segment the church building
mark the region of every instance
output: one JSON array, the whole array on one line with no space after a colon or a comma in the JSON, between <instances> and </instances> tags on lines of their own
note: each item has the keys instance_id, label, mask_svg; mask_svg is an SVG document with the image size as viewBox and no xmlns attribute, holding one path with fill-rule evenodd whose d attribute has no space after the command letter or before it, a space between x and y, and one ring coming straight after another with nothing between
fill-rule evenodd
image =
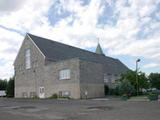
<instances>
[{"instance_id":1,"label":"church building","mask_svg":"<svg viewBox=\"0 0 160 120\"><path fill-rule=\"evenodd\" d=\"M95 53L82 49L71 46L51 40L40 37L27 33L20 49L14 63L15 75L15 98L32 98L36 96L40 98L47 98L55 94L64 97L69 97L75 99L102 97L104 96L104 85L106 84L110 87L114 87L121 74L129 70L120 60L111 57L105 56L99 43L97 47Z\"/></svg>"}]
</instances>

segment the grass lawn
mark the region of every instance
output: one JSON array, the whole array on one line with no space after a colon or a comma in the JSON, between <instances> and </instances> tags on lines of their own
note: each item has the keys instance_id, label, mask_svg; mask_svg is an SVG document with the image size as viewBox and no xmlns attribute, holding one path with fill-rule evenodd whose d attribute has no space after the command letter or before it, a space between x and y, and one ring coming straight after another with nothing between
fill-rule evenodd
<instances>
[{"instance_id":1,"label":"grass lawn","mask_svg":"<svg viewBox=\"0 0 160 120\"><path fill-rule=\"evenodd\" d=\"M146 95L142 95L140 96L135 96L131 97L128 101L149 101L148 96Z\"/></svg>"}]
</instances>

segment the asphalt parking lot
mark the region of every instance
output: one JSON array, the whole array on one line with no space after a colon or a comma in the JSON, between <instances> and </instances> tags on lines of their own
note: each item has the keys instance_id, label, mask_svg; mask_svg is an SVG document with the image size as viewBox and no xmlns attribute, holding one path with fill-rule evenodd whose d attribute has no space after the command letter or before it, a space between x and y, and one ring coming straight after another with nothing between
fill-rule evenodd
<instances>
[{"instance_id":1,"label":"asphalt parking lot","mask_svg":"<svg viewBox=\"0 0 160 120\"><path fill-rule=\"evenodd\" d=\"M53 100L49 99L41 100L35 99L37 100L31 99L10 99L0 98L0 120L160 120L160 104L158 101L154 102L136 102L116 100L64 100Z\"/></svg>"}]
</instances>

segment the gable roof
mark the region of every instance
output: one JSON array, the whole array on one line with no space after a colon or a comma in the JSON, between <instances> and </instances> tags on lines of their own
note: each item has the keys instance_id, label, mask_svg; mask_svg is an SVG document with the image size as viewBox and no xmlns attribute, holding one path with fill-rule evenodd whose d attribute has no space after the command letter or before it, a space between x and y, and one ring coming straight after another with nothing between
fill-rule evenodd
<instances>
[{"instance_id":1,"label":"gable roof","mask_svg":"<svg viewBox=\"0 0 160 120\"><path fill-rule=\"evenodd\" d=\"M29 36L41 51L45 56L46 58L54 61L65 60L73 58L77 58L88 61L95 62L102 64L105 66L104 69L109 72L112 73L118 74L124 72L128 70L128 68L122 63L117 59L112 58L107 56L98 54L82 49L71 46L61 43L44 38L40 37L27 33Z\"/></svg>"}]
</instances>

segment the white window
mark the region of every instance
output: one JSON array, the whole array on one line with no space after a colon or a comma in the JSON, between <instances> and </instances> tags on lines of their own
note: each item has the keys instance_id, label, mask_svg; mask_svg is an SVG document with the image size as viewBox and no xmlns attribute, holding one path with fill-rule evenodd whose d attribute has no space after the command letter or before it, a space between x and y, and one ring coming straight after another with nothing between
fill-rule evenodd
<instances>
[{"instance_id":1,"label":"white window","mask_svg":"<svg viewBox=\"0 0 160 120\"><path fill-rule=\"evenodd\" d=\"M62 80L66 79L70 79L70 69L63 69L65 70L61 70L59 73L59 79Z\"/></svg>"},{"instance_id":2,"label":"white window","mask_svg":"<svg viewBox=\"0 0 160 120\"><path fill-rule=\"evenodd\" d=\"M108 77L108 75L106 74L104 74L104 83L108 83L109 82Z\"/></svg>"},{"instance_id":3,"label":"white window","mask_svg":"<svg viewBox=\"0 0 160 120\"><path fill-rule=\"evenodd\" d=\"M25 65L26 69L30 69L31 67L31 58L30 49L27 49L25 52Z\"/></svg>"},{"instance_id":4,"label":"white window","mask_svg":"<svg viewBox=\"0 0 160 120\"><path fill-rule=\"evenodd\" d=\"M59 96L64 97L69 97L71 93L69 92L71 91L59 91Z\"/></svg>"}]
</instances>

